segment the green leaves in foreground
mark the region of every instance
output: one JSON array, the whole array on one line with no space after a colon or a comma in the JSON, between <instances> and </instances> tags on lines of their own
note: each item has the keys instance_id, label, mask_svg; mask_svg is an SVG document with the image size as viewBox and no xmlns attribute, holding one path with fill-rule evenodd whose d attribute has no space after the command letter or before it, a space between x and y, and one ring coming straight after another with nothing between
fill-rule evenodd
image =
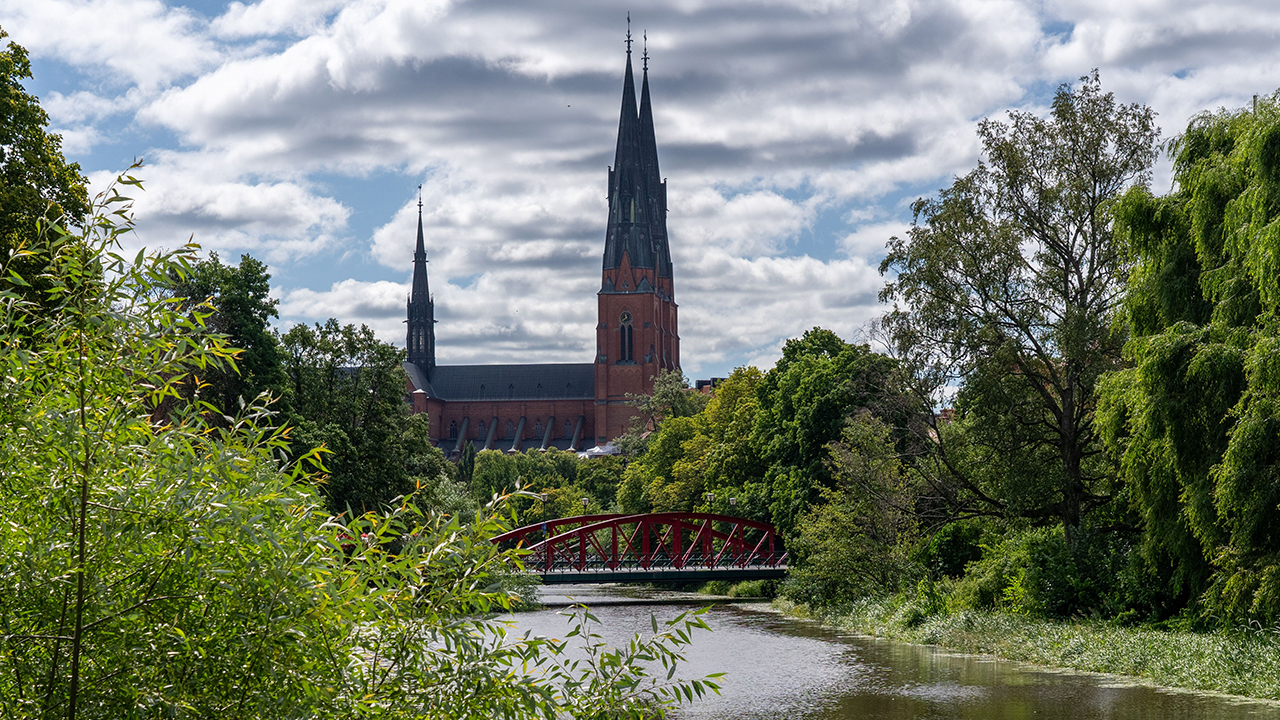
<instances>
[{"instance_id":1,"label":"green leaves in foreground","mask_svg":"<svg viewBox=\"0 0 1280 720\"><path fill-rule=\"evenodd\" d=\"M287 461L288 432L265 405L253 404L213 426L207 418L220 414L189 390L210 370L229 370L235 350L205 327L206 312L182 307L153 289L190 271L197 247L124 259L118 239L130 229L129 201L116 186L101 196L79 236L46 224L27 265L44 268L36 300L0 290L0 669L0 716L7 718L465 718L648 717L709 687L670 681L645 684L647 658L659 658L671 674L694 620L618 652L599 650L597 664L564 665L565 647L540 639L508 636L508 624L490 618L516 601L509 577L520 570L519 556L487 542L508 524L488 515L471 522L418 510L412 497L398 498L387 512L346 520L328 515L315 491L316 454ZM25 281L11 264L0 272ZM141 189L127 176L119 183Z\"/></svg>"}]
</instances>

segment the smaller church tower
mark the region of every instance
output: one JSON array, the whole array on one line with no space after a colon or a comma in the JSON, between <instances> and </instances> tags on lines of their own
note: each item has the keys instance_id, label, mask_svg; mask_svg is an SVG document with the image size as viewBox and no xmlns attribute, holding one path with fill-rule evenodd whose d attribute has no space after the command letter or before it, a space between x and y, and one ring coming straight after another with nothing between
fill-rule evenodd
<instances>
[{"instance_id":1,"label":"smaller church tower","mask_svg":"<svg viewBox=\"0 0 1280 720\"><path fill-rule=\"evenodd\" d=\"M407 308L407 329L406 348L408 352L408 361L418 367L429 382L435 370L434 303L430 294L426 264L427 264L422 223L422 202L420 194L418 204L418 222L416 247L414 255L412 288Z\"/></svg>"}]
</instances>

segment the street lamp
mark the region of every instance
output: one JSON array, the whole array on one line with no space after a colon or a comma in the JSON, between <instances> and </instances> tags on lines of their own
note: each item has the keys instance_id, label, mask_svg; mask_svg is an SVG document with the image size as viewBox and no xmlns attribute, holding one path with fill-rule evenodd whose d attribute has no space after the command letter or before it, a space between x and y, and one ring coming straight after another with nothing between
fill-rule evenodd
<instances>
[{"instance_id":1,"label":"street lamp","mask_svg":"<svg viewBox=\"0 0 1280 720\"><path fill-rule=\"evenodd\" d=\"M547 493L541 493L537 495L540 502L546 504L544 503L548 502L549 496Z\"/></svg>"},{"instance_id":2,"label":"street lamp","mask_svg":"<svg viewBox=\"0 0 1280 720\"><path fill-rule=\"evenodd\" d=\"M585 513L589 505L590 499L587 497L581 497L581 501L585 515Z\"/></svg>"},{"instance_id":3,"label":"street lamp","mask_svg":"<svg viewBox=\"0 0 1280 720\"><path fill-rule=\"evenodd\" d=\"M710 505L714 504L715 498L715 493L706 493L705 498L709 506Z\"/></svg>"},{"instance_id":4,"label":"street lamp","mask_svg":"<svg viewBox=\"0 0 1280 720\"><path fill-rule=\"evenodd\" d=\"M735 497L730 497L729 500L731 506L736 506L737 498Z\"/></svg>"}]
</instances>

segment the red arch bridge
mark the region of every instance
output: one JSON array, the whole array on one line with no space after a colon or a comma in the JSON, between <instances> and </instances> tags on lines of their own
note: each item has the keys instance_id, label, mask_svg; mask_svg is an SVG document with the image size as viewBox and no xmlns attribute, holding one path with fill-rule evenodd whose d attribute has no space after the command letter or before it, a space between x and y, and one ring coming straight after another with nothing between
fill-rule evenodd
<instances>
[{"instance_id":1,"label":"red arch bridge","mask_svg":"<svg viewBox=\"0 0 1280 720\"><path fill-rule=\"evenodd\" d=\"M708 513L670 512L633 515L599 514L556 519L524 526L492 538L495 544L519 544L531 552L524 558L526 571L540 574L545 584L675 581L734 580L783 577L787 569L787 554L773 525L736 517Z\"/></svg>"}]
</instances>

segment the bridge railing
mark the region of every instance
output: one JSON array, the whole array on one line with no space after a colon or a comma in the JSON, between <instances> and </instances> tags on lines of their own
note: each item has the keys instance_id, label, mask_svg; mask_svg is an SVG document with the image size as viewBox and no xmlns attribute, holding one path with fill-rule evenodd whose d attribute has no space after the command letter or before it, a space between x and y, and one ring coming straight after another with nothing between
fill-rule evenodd
<instances>
[{"instance_id":1,"label":"bridge railing","mask_svg":"<svg viewBox=\"0 0 1280 720\"><path fill-rule=\"evenodd\" d=\"M518 528L493 539L495 543L521 543L530 551L524 562L527 570L543 573L598 570L661 570L736 568L777 568L786 566L787 554L775 527L766 523L711 513L677 513L632 515L606 514L559 519Z\"/></svg>"}]
</instances>

